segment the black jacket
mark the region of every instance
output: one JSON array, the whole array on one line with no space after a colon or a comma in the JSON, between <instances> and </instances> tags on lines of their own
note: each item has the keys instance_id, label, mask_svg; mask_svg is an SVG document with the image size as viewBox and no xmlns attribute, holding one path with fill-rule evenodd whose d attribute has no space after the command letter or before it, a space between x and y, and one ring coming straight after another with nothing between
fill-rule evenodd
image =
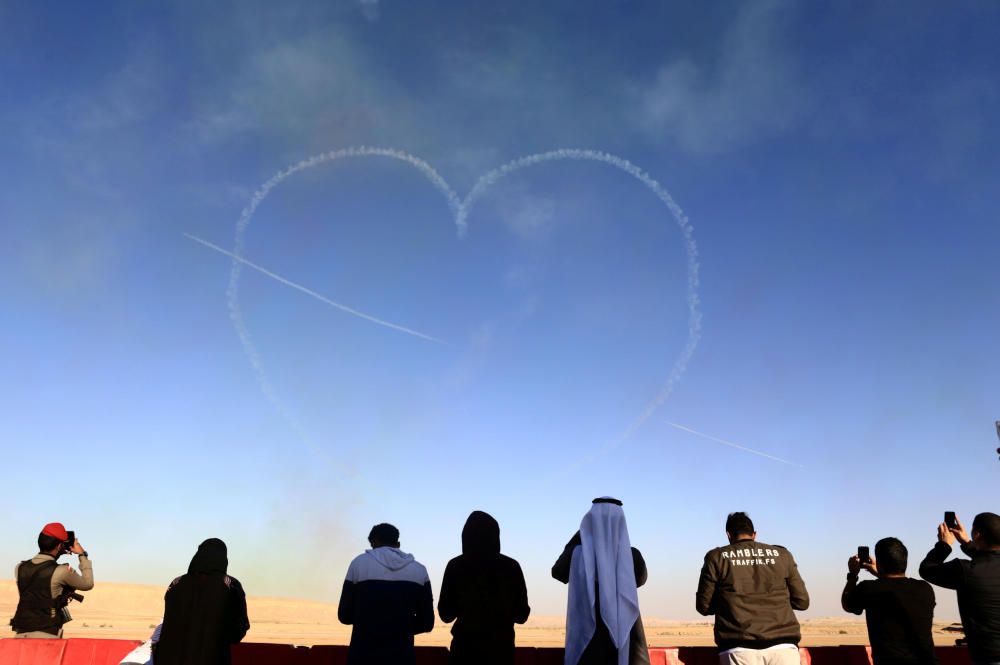
<instances>
[{"instance_id":1,"label":"black jacket","mask_svg":"<svg viewBox=\"0 0 1000 665\"><path fill-rule=\"evenodd\" d=\"M514 624L524 624L530 612L525 581L518 561L500 554L499 525L489 514L476 510L469 516L462 533L462 555L454 558L447 564L442 583L437 611L444 622L455 621L449 661L453 665L512 665L514 661Z\"/></svg>"},{"instance_id":2,"label":"black jacket","mask_svg":"<svg viewBox=\"0 0 1000 665\"><path fill-rule=\"evenodd\" d=\"M963 550L972 560L960 559L946 560L953 549L946 543L938 542L921 563L919 571L921 577L931 583L946 588L956 590L960 614L967 639L972 660L978 663L1000 662L1000 551L990 551L980 552L969 546L963 546Z\"/></svg>"},{"instance_id":3,"label":"black jacket","mask_svg":"<svg viewBox=\"0 0 1000 665\"><path fill-rule=\"evenodd\" d=\"M809 596L791 553L785 547L744 540L711 550L706 554L696 595L696 610L703 615L715 614L715 641L720 650L742 647L759 649L784 643L798 644L801 638L800 627L793 610L806 610L809 605Z\"/></svg>"},{"instance_id":4,"label":"black jacket","mask_svg":"<svg viewBox=\"0 0 1000 665\"><path fill-rule=\"evenodd\" d=\"M902 577L883 577L858 583L857 575L849 575L842 596L842 606L846 611L856 614L865 613L873 663L877 665L937 665L932 635L933 615L936 601L932 587L925 581Z\"/></svg>"}]
</instances>

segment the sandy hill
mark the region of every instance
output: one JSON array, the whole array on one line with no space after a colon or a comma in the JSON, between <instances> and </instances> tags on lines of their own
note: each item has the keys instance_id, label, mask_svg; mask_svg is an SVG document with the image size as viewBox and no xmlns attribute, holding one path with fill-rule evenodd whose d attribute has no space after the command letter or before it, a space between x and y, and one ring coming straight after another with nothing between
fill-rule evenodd
<instances>
[{"instance_id":1,"label":"sandy hill","mask_svg":"<svg viewBox=\"0 0 1000 665\"><path fill-rule=\"evenodd\" d=\"M75 620L66 626L66 637L94 637L146 639L160 619L164 589L156 586L101 582L87 595L85 603L70 606ZM254 596L247 599L252 627L246 641L303 644L347 644L351 628L338 623L335 604L308 600ZM650 646L712 646L712 623L708 621L670 621L646 618L644 622ZM865 625L861 619L835 617L806 620L803 624L803 645L865 644L867 640ZM564 637L564 617L533 616L526 625L517 628L517 643L528 646L562 646ZM14 581L2 580L0 584L0 617L5 623L13 613L18 599ZM425 645L447 645L450 641L450 626L438 622L432 633L417 637L417 643ZM947 623L935 627L935 641L943 645L954 644L955 633L945 630Z\"/></svg>"}]
</instances>

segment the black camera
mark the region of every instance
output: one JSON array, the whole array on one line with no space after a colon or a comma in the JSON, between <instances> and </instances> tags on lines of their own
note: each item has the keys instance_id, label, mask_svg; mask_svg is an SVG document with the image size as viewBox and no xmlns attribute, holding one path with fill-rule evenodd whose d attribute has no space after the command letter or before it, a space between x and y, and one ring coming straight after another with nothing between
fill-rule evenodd
<instances>
[{"instance_id":1,"label":"black camera","mask_svg":"<svg viewBox=\"0 0 1000 665\"><path fill-rule=\"evenodd\" d=\"M62 544L64 553L69 553L76 541L75 532L73 531L67 531L67 538Z\"/></svg>"}]
</instances>

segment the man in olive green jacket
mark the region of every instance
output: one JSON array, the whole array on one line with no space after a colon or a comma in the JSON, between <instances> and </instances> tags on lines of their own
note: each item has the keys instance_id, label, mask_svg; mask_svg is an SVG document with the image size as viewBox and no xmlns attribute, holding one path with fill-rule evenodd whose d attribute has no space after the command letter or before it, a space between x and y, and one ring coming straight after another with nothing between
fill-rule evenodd
<instances>
[{"instance_id":1,"label":"man in olive green jacket","mask_svg":"<svg viewBox=\"0 0 1000 665\"><path fill-rule=\"evenodd\" d=\"M728 515L726 531L730 544L710 551L706 554L696 596L696 609L703 615L715 615L715 640L720 652L720 665L799 665L798 643L801 638L800 627L793 610L806 610L809 605L809 596L791 553L784 547L757 542L753 523L745 513L738 512Z\"/></svg>"}]
</instances>

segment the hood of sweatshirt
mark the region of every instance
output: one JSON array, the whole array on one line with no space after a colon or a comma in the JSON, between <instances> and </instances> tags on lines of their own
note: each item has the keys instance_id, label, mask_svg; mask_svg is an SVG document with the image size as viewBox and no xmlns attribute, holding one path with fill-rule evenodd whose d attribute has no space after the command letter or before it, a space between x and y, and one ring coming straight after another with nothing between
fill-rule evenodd
<instances>
[{"instance_id":1,"label":"hood of sweatshirt","mask_svg":"<svg viewBox=\"0 0 1000 665\"><path fill-rule=\"evenodd\" d=\"M366 550L366 554L372 557L381 565L389 570L394 571L400 570L414 561L413 555L404 552L397 548L386 546L372 549Z\"/></svg>"}]
</instances>

